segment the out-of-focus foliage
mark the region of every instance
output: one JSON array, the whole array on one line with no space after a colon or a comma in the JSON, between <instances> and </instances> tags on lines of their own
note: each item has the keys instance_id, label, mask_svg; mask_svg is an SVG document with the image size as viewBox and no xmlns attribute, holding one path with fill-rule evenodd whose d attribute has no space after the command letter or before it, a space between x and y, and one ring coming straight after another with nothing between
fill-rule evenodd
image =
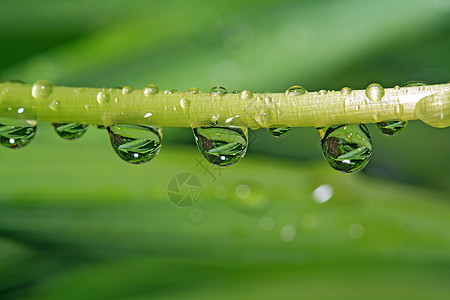
<instances>
[{"instance_id":1,"label":"out-of-focus foliage","mask_svg":"<svg viewBox=\"0 0 450 300\"><path fill-rule=\"evenodd\" d=\"M262 130L251 132L249 152L236 166L221 170L208 166L194 146L192 134L188 129L165 128L162 152L148 164L133 166L121 161L110 147L106 132L91 127L80 141L65 141L52 132L48 124L39 125L36 139L22 150L0 149L0 298L61 299L158 299L226 299L235 298L258 299L289 298L445 298L449 296L450 239L449 232L449 131L411 122L398 137L384 137L370 127L374 144L372 160L363 174L345 175L330 169L322 158L317 132L311 128L296 128L284 139L274 139ZM204 91L217 84L233 89L282 92L292 84L300 84L309 90L341 88L346 85L359 90L374 81L388 87L411 80L423 80L433 83L449 82L450 6L446 0L314 1L83 1L18 0L0 3L0 80L21 79L30 83L39 79L51 80L56 85L108 87L131 85L138 89L148 83L155 83L162 89L170 88L182 90L195 86ZM167 185L173 176L182 172L192 173L200 179L203 189L199 204L193 208L179 209L167 201ZM335 190L329 201L318 205L312 192L324 183Z\"/></svg>"}]
</instances>

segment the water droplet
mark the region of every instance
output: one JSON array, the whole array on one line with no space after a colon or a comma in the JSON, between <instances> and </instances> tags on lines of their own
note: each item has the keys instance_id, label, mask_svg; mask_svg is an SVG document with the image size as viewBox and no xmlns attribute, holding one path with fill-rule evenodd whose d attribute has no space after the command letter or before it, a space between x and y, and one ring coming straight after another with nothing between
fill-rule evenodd
<instances>
[{"instance_id":1,"label":"water droplet","mask_svg":"<svg viewBox=\"0 0 450 300\"><path fill-rule=\"evenodd\" d=\"M162 138L162 132L160 128L136 125L121 124L118 124L107 127L109 134L110 140L114 150L120 158L127 162L134 164L139 164L147 162L156 156L160 150Z\"/></svg>"},{"instance_id":2,"label":"water droplet","mask_svg":"<svg viewBox=\"0 0 450 300\"><path fill-rule=\"evenodd\" d=\"M97 95L97 101L99 104L108 103L110 101L110 97L109 93L108 93L105 91L100 91Z\"/></svg>"},{"instance_id":3,"label":"water droplet","mask_svg":"<svg viewBox=\"0 0 450 300\"><path fill-rule=\"evenodd\" d=\"M439 128L444 128L450 126L450 93L447 91L441 91L443 92L438 92L425 97L416 103L415 108L415 116L425 123L431 126Z\"/></svg>"},{"instance_id":4,"label":"water droplet","mask_svg":"<svg viewBox=\"0 0 450 300\"><path fill-rule=\"evenodd\" d=\"M267 96L264 98L265 105L266 104L267 105L271 105L273 101L271 97Z\"/></svg>"},{"instance_id":5,"label":"water droplet","mask_svg":"<svg viewBox=\"0 0 450 300\"><path fill-rule=\"evenodd\" d=\"M353 124L351 125L341 125L328 127L324 133L321 141L323 154L329 165L336 170L347 173L351 173L359 171L365 167L369 161L372 153L372 145L370 135L368 129L364 124L358 125Z\"/></svg>"},{"instance_id":6,"label":"water droplet","mask_svg":"<svg viewBox=\"0 0 450 300\"><path fill-rule=\"evenodd\" d=\"M399 85L395 85L397 86L394 86L395 91L396 90L400 90L400 86Z\"/></svg>"},{"instance_id":7,"label":"water droplet","mask_svg":"<svg viewBox=\"0 0 450 300\"><path fill-rule=\"evenodd\" d=\"M218 96L222 96L226 94L227 92L227 91L224 87L220 86L213 86L215 87L211 88L210 93L213 95Z\"/></svg>"},{"instance_id":8,"label":"water droplet","mask_svg":"<svg viewBox=\"0 0 450 300\"><path fill-rule=\"evenodd\" d=\"M33 110L26 109L23 107L9 107L7 111L2 111L0 115L0 144L8 148L14 149L18 149L23 147L29 144L34 137L36 130L36 116Z\"/></svg>"},{"instance_id":9,"label":"water droplet","mask_svg":"<svg viewBox=\"0 0 450 300\"><path fill-rule=\"evenodd\" d=\"M401 86L404 87L409 87L422 86L426 86L429 84L423 81L409 81L407 82Z\"/></svg>"},{"instance_id":10,"label":"water droplet","mask_svg":"<svg viewBox=\"0 0 450 300\"><path fill-rule=\"evenodd\" d=\"M255 117L255 121L262 127L266 127L270 122L272 117L271 114L270 110L266 109L262 109L257 113Z\"/></svg>"},{"instance_id":11,"label":"water droplet","mask_svg":"<svg viewBox=\"0 0 450 300\"><path fill-rule=\"evenodd\" d=\"M327 90L321 89L323 90L319 90L318 93L320 95L326 95L328 92L328 90Z\"/></svg>"},{"instance_id":12,"label":"water droplet","mask_svg":"<svg viewBox=\"0 0 450 300\"><path fill-rule=\"evenodd\" d=\"M18 84L24 85L25 83L24 81L17 79L10 79L12 80L8 80L7 83Z\"/></svg>"},{"instance_id":13,"label":"water droplet","mask_svg":"<svg viewBox=\"0 0 450 300\"><path fill-rule=\"evenodd\" d=\"M134 90L134 88L130 86L126 86L122 88L122 94L125 95L132 93Z\"/></svg>"},{"instance_id":14,"label":"water droplet","mask_svg":"<svg viewBox=\"0 0 450 300\"><path fill-rule=\"evenodd\" d=\"M234 90L230 93L234 94L238 94L241 92L238 90Z\"/></svg>"},{"instance_id":15,"label":"water droplet","mask_svg":"<svg viewBox=\"0 0 450 300\"><path fill-rule=\"evenodd\" d=\"M247 90L245 90L241 92L241 99L243 100L247 100L253 98L253 93Z\"/></svg>"},{"instance_id":16,"label":"water droplet","mask_svg":"<svg viewBox=\"0 0 450 300\"><path fill-rule=\"evenodd\" d=\"M35 82L33 86L32 87L32 96L37 99L45 98L49 96L52 93L53 89L53 85L49 82L44 80L40 80L36 82Z\"/></svg>"},{"instance_id":17,"label":"water droplet","mask_svg":"<svg viewBox=\"0 0 450 300\"><path fill-rule=\"evenodd\" d=\"M211 116L207 123L210 126L217 125L218 123L219 117L215 115Z\"/></svg>"},{"instance_id":18,"label":"water droplet","mask_svg":"<svg viewBox=\"0 0 450 300\"><path fill-rule=\"evenodd\" d=\"M305 94L307 92L306 89L300 86L296 85L294 85L287 89L285 93L287 97L288 96L297 96Z\"/></svg>"},{"instance_id":19,"label":"water droplet","mask_svg":"<svg viewBox=\"0 0 450 300\"><path fill-rule=\"evenodd\" d=\"M188 92L190 94L199 94L200 92L200 90L198 88L194 87L193 87L189 89Z\"/></svg>"},{"instance_id":20,"label":"water droplet","mask_svg":"<svg viewBox=\"0 0 450 300\"><path fill-rule=\"evenodd\" d=\"M279 138L286 136L290 131L290 127L270 127L272 128L268 128L269 133L273 136Z\"/></svg>"},{"instance_id":21,"label":"water droplet","mask_svg":"<svg viewBox=\"0 0 450 300\"><path fill-rule=\"evenodd\" d=\"M348 87L343 87L345 88L342 88L340 92L342 93L340 94L347 96L345 95L350 95L352 91L352 89Z\"/></svg>"},{"instance_id":22,"label":"water droplet","mask_svg":"<svg viewBox=\"0 0 450 300\"><path fill-rule=\"evenodd\" d=\"M186 107L187 109L190 105L190 100L185 98L182 98L180 101L180 106L185 109Z\"/></svg>"},{"instance_id":23,"label":"water droplet","mask_svg":"<svg viewBox=\"0 0 450 300\"><path fill-rule=\"evenodd\" d=\"M159 92L159 90L157 86L153 84L149 84L145 86L144 86L143 90L143 94L146 96L150 96L155 94Z\"/></svg>"},{"instance_id":24,"label":"water droplet","mask_svg":"<svg viewBox=\"0 0 450 300\"><path fill-rule=\"evenodd\" d=\"M247 129L243 129L236 127L208 126L210 127L201 127L193 128L194 135L199 149L203 156L211 163L218 166L230 166L238 162L245 154L248 146Z\"/></svg>"},{"instance_id":25,"label":"water droplet","mask_svg":"<svg viewBox=\"0 0 450 300\"><path fill-rule=\"evenodd\" d=\"M54 111L58 111L59 109L60 104L59 101L55 100L54 100L50 103L49 108Z\"/></svg>"},{"instance_id":26,"label":"water droplet","mask_svg":"<svg viewBox=\"0 0 450 300\"><path fill-rule=\"evenodd\" d=\"M384 95L385 93L384 89L380 84L376 83L373 83L368 86L367 87L365 93L368 98L373 101L380 101Z\"/></svg>"},{"instance_id":27,"label":"water droplet","mask_svg":"<svg viewBox=\"0 0 450 300\"><path fill-rule=\"evenodd\" d=\"M51 123L54 128L57 134L61 137L68 140L74 140L79 138L84 135L87 130L88 126L89 125L74 123Z\"/></svg>"},{"instance_id":28,"label":"water droplet","mask_svg":"<svg viewBox=\"0 0 450 300\"><path fill-rule=\"evenodd\" d=\"M386 135L392 136L401 133L405 128L408 122L404 121L387 121L383 122L375 123L380 132Z\"/></svg>"},{"instance_id":29,"label":"water droplet","mask_svg":"<svg viewBox=\"0 0 450 300\"><path fill-rule=\"evenodd\" d=\"M168 89L164 91L164 94L170 95L174 93L176 90L170 89Z\"/></svg>"}]
</instances>

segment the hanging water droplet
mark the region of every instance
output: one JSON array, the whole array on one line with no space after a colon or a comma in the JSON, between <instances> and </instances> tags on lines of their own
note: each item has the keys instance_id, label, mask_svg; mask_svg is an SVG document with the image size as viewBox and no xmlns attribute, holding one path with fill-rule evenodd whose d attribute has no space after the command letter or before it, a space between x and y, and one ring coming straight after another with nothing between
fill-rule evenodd
<instances>
[{"instance_id":1,"label":"hanging water droplet","mask_svg":"<svg viewBox=\"0 0 450 300\"><path fill-rule=\"evenodd\" d=\"M132 93L134 90L134 88L130 86L126 86L122 88L122 94L125 95Z\"/></svg>"},{"instance_id":2,"label":"hanging water droplet","mask_svg":"<svg viewBox=\"0 0 450 300\"><path fill-rule=\"evenodd\" d=\"M383 134L391 136L396 135L402 132L405 128L408 122L404 121L386 121L384 122L380 122L376 123L376 125L380 132Z\"/></svg>"},{"instance_id":3,"label":"hanging water droplet","mask_svg":"<svg viewBox=\"0 0 450 300\"><path fill-rule=\"evenodd\" d=\"M145 86L144 86L143 90L143 94L146 96L150 96L155 94L159 92L159 88L155 85L153 84L149 84Z\"/></svg>"},{"instance_id":4,"label":"hanging water droplet","mask_svg":"<svg viewBox=\"0 0 450 300\"><path fill-rule=\"evenodd\" d=\"M431 126L439 128L444 128L450 126L450 93L447 91L442 91L430 95L423 98L416 103L415 108L415 116L425 123Z\"/></svg>"},{"instance_id":5,"label":"hanging water droplet","mask_svg":"<svg viewBox=\"0 0 450 300\"><path fill-rule=\"evenodd\" d=\"M109 134L110 140L114 150L120 158L127 162L134 164L139 164L147 162L156 156L160 150L162 138L162 132L160 128L136 125L121 124L118 124L107 127Z\"/></svg>"},{"instance_id":6,"label":"hanging water droplet","mask_svg":"<svg viewBox=\"0 0 450 300\"><path fill-rule=\"evenodd\" d=\"M372 153L372 145L370 135L368 129L364 124L359 125L355 125L346 125L330 126L325 131L322 129L323 136L321 142L323 155L331 167L339 171L347 173L351 173L359 171L365 167L369 161Z\"/></svg>"},{"instance_id":7,"label":"hanging water droplet","mask_svg":"<svg viewBox=\"0 0 450 300\"><path fill-rule=\"evenodd\" d=\"M285 93L287 97L288 96L297 96L305 94L307 92L306 89L300 86L296 85L294 85L287 89Z\"/></svg>"},{"instance_id":8,"label":"hanging water droplet","mask_svg":"<svg viewBox=\"0 0 450 300\"><path fill-rule=\"evenodd\" d=\"M228 93L227 92L227 91L225 87L219 86L213 86L215 87L211 88L210 93L211 95L218 96L222 96Z\"/></svg>"},{"instance_id":9,"label":"hanging water droplet","mask_svg":"<svg viewBox=\"0 0 450 300\"><path fill-rule=\"evenodd\" d=\"M14 149L18 149L23 147L29 144L34 137L36 132L36 126L19 126L4 124L0 124L0 144L8 148Z\"/></svg>"},{"instance_id":10,"label":"hanging water droplet","mask_svg":"<svg viewBox=\"0 0 450 300\"><path fill-rule=\"evenodd\" d=\"M110 100L110 96L108 92L104 91L100 91L97 95L97 102L100 104L108 103Z\"/></svg>"},{"instance_id":11,"label":"hanging water droplet","mask_svg":"<svg viewBox=\"0 0 450 300\"><path fill-rule=\"evenodd\" d=\"M193 87L189 89L188 92L190 94L199 94L200 92L200 90L198 88L194 87Z\"/></svg>"},{"instance_id":12,"label":"hanging water droplet","mask_svg":"<svg viewBox=\"0 0 450 300\"><path fill-rule=\"evenodd\" d=\"M32 87L32 96L37 99L49 97L48 96L52 93L53 89L53 85L49 82L44 80L40 80L36 82L35 82L33 86Z\"/></svg>"},{"instance_id":13,"label":"hanging water droplet","mask_svg":"<svg viewBox=\"0 0 450 300\"><path fill-rule=\"evenodd\" d=\"M384 89L380 84L376 83L373 83L366 87L365 93L367 97L368 98L373 101L380 101L385 94L385 90Z\"/></svg>"},{"instance_id":14,"label":"hanging water droplet","mask_svg":"<svg viewBox=\"0 0 450 300\"><path fill-rule=\"evenodd\" d=\"M423 81L409 81L407 82L401 86L404 87L408 87L423 86L427 86L428 84L427 82Z\"/></svg>"},{"instance_id":15,"label":"hanging water droplet","mask_svg":"<svg viewBox=\"0 0 450 300\"><path fill-rule=\"evenodd\" d=\"M74 140L79 138L84 135L87 130L88 126L89 125L74 123L51 123L54 128L56 133L61 137L68 140Z\"/></svg>"},{"instance_id":16,"label":"hanging water droplet","mask_svg":"<svg viewBox=\"0 0 450 300\"><path fill-rule=\"evenodd\" d=\"M348 87L343 87L345 88L342 88L340 92L341 92L341 94L346 96L351 94L352 90L352 89Z\"/></svg>"},{"instance_id":17,"label":"hanging water droplet","mask_svg":"<svg viewBox=\"0 0 450 300\"><path fill-rule=\"evenodd\" d=\"M217 125L219 120L219 117L215 115L214 115L210 117L207 123L210 126Z\"/></svg>"},{"instance_id":18,"label":"hanging water droplet","mask_svg":"<svg viewBox=\"0 0 450 300\"><path fill-rule=\"evenodd\" d=\"M236 127L208 126L210 127L201 127L193 128L194 135L199 149L203 156L211 163L218 166L231 166L240 160L245 154L248 146L247 129L243 129Z\"/></svg>"},{"instance_id":19,"label":"hanging water droplet","mask_svg":"<svg viewBox=\"0 0 450 300\"><path fill-rule=\"evenodd\" d=\"M247 90L245 90L241 92L241 99L243 100L247 100L253 98L253 93Z\"/></svg>"},{"instance_id":20,"label":"hanging water droplet","mask_svg":"<svg viewBox=\"0 0 450 300\"><path fill-rule=\"evenodd\" d=\"M269 133L273 136L279 138L283 137L289 133L291 128L289 127L271 127L273 128L268 128Z\"/></svg>"}]
</instances>

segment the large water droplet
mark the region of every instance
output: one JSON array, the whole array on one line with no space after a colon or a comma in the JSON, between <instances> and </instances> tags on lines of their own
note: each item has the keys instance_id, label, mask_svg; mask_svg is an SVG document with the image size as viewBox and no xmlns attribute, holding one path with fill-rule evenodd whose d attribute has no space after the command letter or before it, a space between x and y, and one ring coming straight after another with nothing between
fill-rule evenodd
<instances>
[{"instance_id":1,"label":"large water droplet","mask_svg":"<svg viewBox=\"0 0 450 300\"><path fill-rule=\"evenodd\" d=\"M193 128L194 135L199 149L203 156L211 163L218 166L231 166L240 160L245 154L248 146L247 129L243 129L236 127L208 126L210 127L203 127Z\"/></svg>"},{"instance_id":2,"label":"large water droplet","mask_svg":"<svg viewBox=\"0 0 450 300\"><path fill-rule=\"evenodd\" d=\"M347 173L351 173L359 171L365 167L369 161L372 153L372 147L370 135L367 127L363 124L359 125L345 125L331 126L324 130L322 129L323 134L322 141L321 140L323 154L329 165L336 170Z\"/></svg>"},{"instance_id":3,"label":"large water droplet","mask_svg":"<svg viewBox=\"0 0 450 300\"><path fill-rule=\"evenodd\" d=\"M52 93L53 89L53 85L49 82L44 80L40 80L36 82L35 82L33 86L32 87L32 96L37 99L49 97L48 96Z\"/></svg>"},{"instance_id":4,"label":"large water droplet","mask_svg":"<svg viewBox=\"0 0 450 300\"><path fill-rule=\"evenodd\" d=\"M296 96L305 94L307 91L306 89L300 86L296 85L294 85L287 89L285 93L288 96Z\"/></svg>"},{"instance_id":5,"label":"large water droplet","mask_svg":"<svg viewBox=\"0 0 450 300\"><path fill-rule=\"evenodd\" d=\"M145 86L144 86L143 90L143 94L146 96L150 96L155 94L159 92L159 88L155 85L153 84L149 84Z\"/></svg>"},{"instance_id":6,"label":"large water droplet","mask_svg":"<svg viewBox=\"0 0 450 300\"><path fill-rule=\"evenodd\" d=\"M269 133L273 136L279 138L283 137L289 133L291 128L289 127L274 127L272 128L268 128Z\"/></svg>"},{"instance_id":7,"label":"large water droplet","mask_svg":"<svg viewBox=\"0 0 450 300\"><path fill-rule=\"evenodd\" d=\"M380 84L376 83L373 83L368 86L367 87L365 93L368 98L373 101L380 101L385 94L385 90L384 89Z\"/></svg>"},{"instance_id":8,"label":"large water droplet","mask_svg":"<svg viewBox=\"0 0 450 300\"><path fill-rule=\"evenodd\" d=\"M447 91L441 91L443 92L438 92L425 97L416 103L415 108L415 116L425 123L431 126L439 128L444 128L450 126L450 93Z\"/></svg>"},{"instance_id":9,"label":"large water droplet","mask_svg":"<svg viewBox=\"0 0 450 300\"><path fill-rule=\"evenodd\" d=\"M87 130L88 126L88 125L84 124L72 123L51 123L54 128L57 134L61 137L68 140L74 140L79 138L84 135Z\"/></svg>"},{"instance_id":10,"label":"large water droplet","mask_svg":"<svg viewBox=\"0 0 450 300\"><path fill-rule=\"evenodd\" d=\"M107 103L109 102L111 97L110 96L108 92L104 91L100 91L97 95L97 102L100 104Z\"/></svg>"},{"instance_id":11,"label":"large water droplet","mask_svg":"<svg viewBox=\"0 0 450 300\"><path fill-rule=\"evenodd\" d=\"M222 86L213 86L215 87L211 88L210 93L213 95L218 96L222 96L226 94L227 92L226 88L225 88Z\"/></svg>"},{"instance_id":12,"label":"large water droplet","mask_svg":"<svg viewBox=\"0 0 450 300\"><path fill-rule=\"evenodd\" d=\"M4 124L0 124L0 144L8 148L14 149L18 149L23 147L29 144L34 137L35 136L36 128L35 126L17 126Z\"/></svg>"},{"instance_id":13,"label":"large water droplet","mask_svg":"<svg viewBox=\"0 0 450 300\"><path fill-rule=\"evenodd\" d=\"M405 128L407 124L407 122L398 120L399 121L388 121L375 123L380 132L386 135L392 136L401 133Z\"/></svg>"},{"instance_id":14,"label":"large water droplet","mask_svg":"<svg viewBox=\"0 0 450 300\"><path fill-rule=\"evenodd\" d=\"M162 140L162 132L160 128L146 126L122 124L117 124L108 127L107 129L109 133L110 140L114 150L120 158L127 162L134 164L139 164L147 162L157 155L160 149Z\"/></svg>"}]
</instances>

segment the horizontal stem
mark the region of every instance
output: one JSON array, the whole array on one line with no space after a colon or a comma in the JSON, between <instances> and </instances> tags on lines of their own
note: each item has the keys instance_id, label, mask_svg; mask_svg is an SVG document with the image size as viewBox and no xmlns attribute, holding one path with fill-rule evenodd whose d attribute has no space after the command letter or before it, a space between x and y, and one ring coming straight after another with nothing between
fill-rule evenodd
<instances>
[{"instance_id":1,"label":"horizontal stem","mask_svg":"<svg viewBox=\"0 0 450 300\"><path fill-rule=\"evenodd\" d=\"M219 125L227 125L247 127L254 129L265 127L299 127L310 126L319 127L342 124L373 123L384 121L420 119L431 126L446 127L450 125L450 103L449 99L450 83L425 86L398 87L385 89L378 85L371 85L365 90L352 90L345 88L341 91L302 92L280 93L249 93L245 91L241 93L204 93L169 91L158 91L154 88L138 90L116 88L112 89L61 87L42 81L38 81L33 85L11 82L0 83L0 118L11 115L11 111L21 110L28 112L28 119L51 122L72 122L107 126L120 123L136 124L160 127L196 127L213 122Z\"/></svg>"}]
</instances>

